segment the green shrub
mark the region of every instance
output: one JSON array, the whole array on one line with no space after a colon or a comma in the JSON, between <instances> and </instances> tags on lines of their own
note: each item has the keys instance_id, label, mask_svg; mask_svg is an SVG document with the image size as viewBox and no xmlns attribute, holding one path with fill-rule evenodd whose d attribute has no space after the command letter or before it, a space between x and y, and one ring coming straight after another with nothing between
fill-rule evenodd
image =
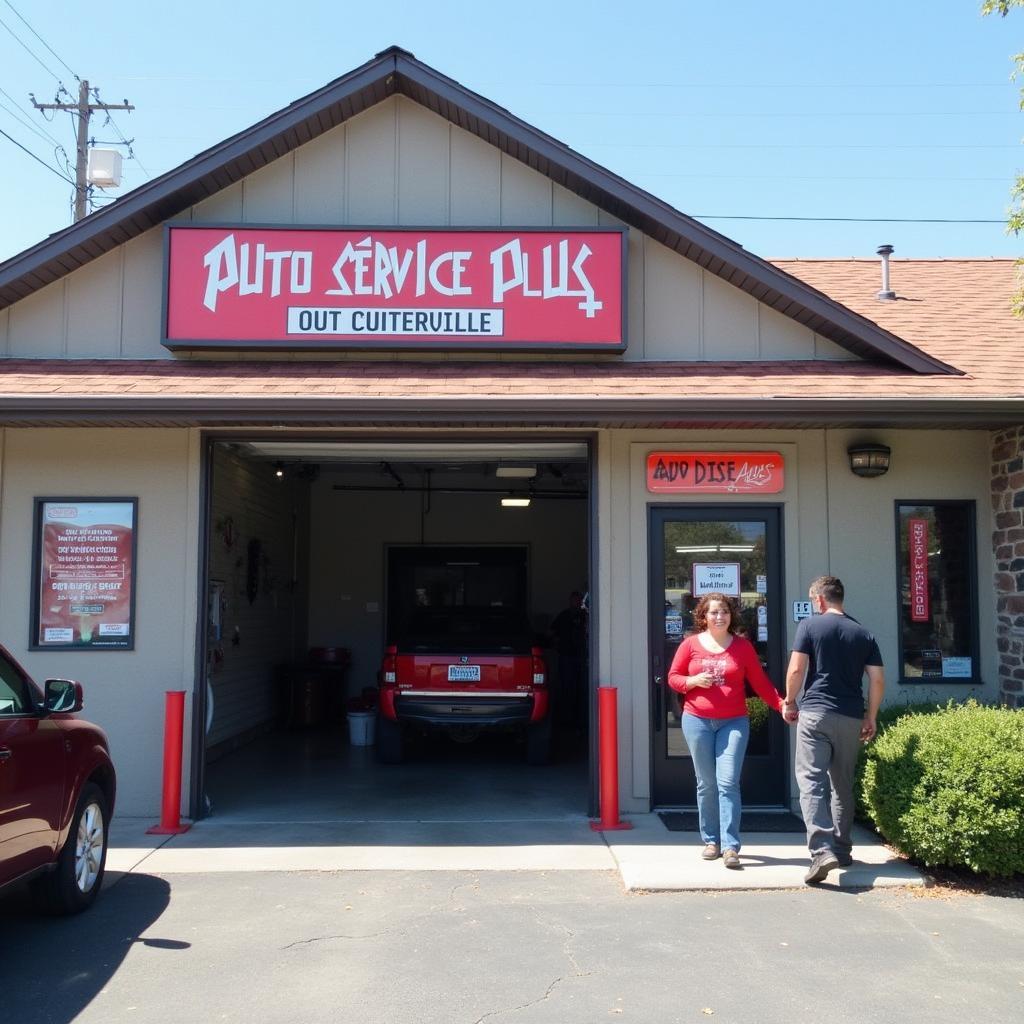
<instances>
[{"instance_id":1,"label":"green shrub","mask_svg":"<svg viewBox=\"0 0 1024 1024\"><path fill-rule=\"evenodd\" d=\"M863 798L881 835L906 854L930 866L966 866L976 872L1002 876L1024 871L1024 711L981 706L972 701L959 706L952 703L932 713L908 713L890 724L871 745L864 770Z\"/></svg>"},{"instance_id":2,"label":"green shrub","mask_svg":"<svg viewBox=\"0 0 1024 1024\"><path fill-rule=\"evenodd\" d=\"M770 713L767 705L758 697L747 697L746 704L748 714L750 733L754 734L767 725Z\"/></svg>"},{"instance_id":3,"label":"green shrub","mask_svg":"<svg viewBox=\"0 0 1024 1024\"><path fill-rule=\"evenodd\" d=\"M879 737L894 723L910 715L933 713L942 710L944 706L934 702L917 702L891 705L881 708L875 720ZM871 827L876 826L864 797L864 772L868 760L875 748L875 744L871 743L860 747L856 769L855 795L856 799L856 817Z\"/></svg>"}]
</instances>

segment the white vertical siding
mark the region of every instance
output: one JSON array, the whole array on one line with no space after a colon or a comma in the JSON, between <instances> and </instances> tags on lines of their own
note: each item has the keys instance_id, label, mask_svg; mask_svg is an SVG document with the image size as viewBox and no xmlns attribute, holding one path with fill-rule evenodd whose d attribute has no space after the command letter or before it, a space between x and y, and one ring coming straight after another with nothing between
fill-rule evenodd
<instances>
[{"instance_id":1,"label":"white vertical siding","mask_svg":"<svg viewBox=\"0 0 1024 1024\"><path fill-rule=\"evenodd\" d=\"M345 128L342 124L295 151L294 167L295 183L294 191L295 217L297 223L323 225L341 224L344 220L345 198Z\"/></svg>"},{"instance_id":2,"label":"white vertical siding","mask_svg":"<svg viewBox=\"0 0 1024 1024\"><path fill-rule=\"evenodd\" d=\"M445 225L449 224L450 136L449 124L418 104L403 98L398 105L398 223L414 225Z\"/></svg>"},{"instance_id":3,"label":"white vertical siding","mask_svg":"<svg viewBox=\"0 0 1024 1024\"><path fill-rule=\"evenodd\" d=\"M450 165L450 216L452 225L483 226L499 223L501 214L501 152L477 137L459 129L451 130Z\"/></svg>"},{"instance_id":4,"label":"white vertical siding","mask_svg":"<svg viewBox=\"0 0 1024 1024\"><path fill-rule=\"evenodd\" d=\"M67 336L66 353L69 358L117 358L120 354L124 249L120 247L86 265L67 278L66 306L67 312Z\"/></svg>"},{"instance_id":5,"label":"white vertical siding","mask_svg":"<svg viewBox=\"0 0 1024 1024\"><path fill-rule=\"evenodd\" d=\"M397 138L397 108L395 102L388 102L372 112L377 116L355 118L347 124L346 141L346 195L347 201L346 222L357 225L393 225L397 222L396 167Z\"/></svg>"}]
</instances>

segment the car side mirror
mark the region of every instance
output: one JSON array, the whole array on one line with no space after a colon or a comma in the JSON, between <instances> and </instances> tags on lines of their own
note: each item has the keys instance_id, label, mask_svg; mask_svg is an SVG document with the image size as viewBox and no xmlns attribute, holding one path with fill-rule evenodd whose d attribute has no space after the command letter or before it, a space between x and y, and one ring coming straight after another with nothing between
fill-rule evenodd
<instances>
[{"instance_id":1,"label":"car side mirror","mask_svg":"<svg viewBox=\"0 0 1024 1024\"><path fill-rule=\"evenodd\" d=\"M47 713L68 713L81 711L83 706L83 690L81 684L73 680L68 679L50 678L44 682L44 708Z\"/></svg>"}]
</instances>

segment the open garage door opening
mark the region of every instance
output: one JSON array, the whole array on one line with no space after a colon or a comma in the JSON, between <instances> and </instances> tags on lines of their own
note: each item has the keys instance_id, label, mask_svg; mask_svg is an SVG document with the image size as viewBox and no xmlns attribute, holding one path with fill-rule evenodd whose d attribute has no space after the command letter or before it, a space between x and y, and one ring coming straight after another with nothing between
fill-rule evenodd
<instances>
[{"instance_id":1,"label":"open garage door opening","mask_svg":"<svg viewBox=\"0 0 1024 1024\"><path fill-rule=\"evenodd\" d=\"M591 491L589 445L579 441L392 441L251 439L212 440L210 448L203 668L202 735L197 735L193 796L197 812L241 820L309 821L553 817L587 813L590 793Z\"/></svg>"}]
</instances>

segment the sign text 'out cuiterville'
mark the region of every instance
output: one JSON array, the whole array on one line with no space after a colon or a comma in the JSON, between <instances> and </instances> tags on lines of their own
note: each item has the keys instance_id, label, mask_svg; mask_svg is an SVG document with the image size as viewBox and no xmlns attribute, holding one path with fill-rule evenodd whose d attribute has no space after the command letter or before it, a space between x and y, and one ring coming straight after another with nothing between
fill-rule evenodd
<instances>
[{"instance_id":1,"label":"sign text 'out cuiterville'","mask_svg":"<svg viewBox=\"0 0 1024 1024\"><path fill-rule=\"evenodd\" d=\"M180 226L167 228L164 343L171 348L415 348L419 349L526 348L620 351L625 348L624 232L620 230L510 230L312 229L304 228Z\"/></svg>"}]
</instances>

